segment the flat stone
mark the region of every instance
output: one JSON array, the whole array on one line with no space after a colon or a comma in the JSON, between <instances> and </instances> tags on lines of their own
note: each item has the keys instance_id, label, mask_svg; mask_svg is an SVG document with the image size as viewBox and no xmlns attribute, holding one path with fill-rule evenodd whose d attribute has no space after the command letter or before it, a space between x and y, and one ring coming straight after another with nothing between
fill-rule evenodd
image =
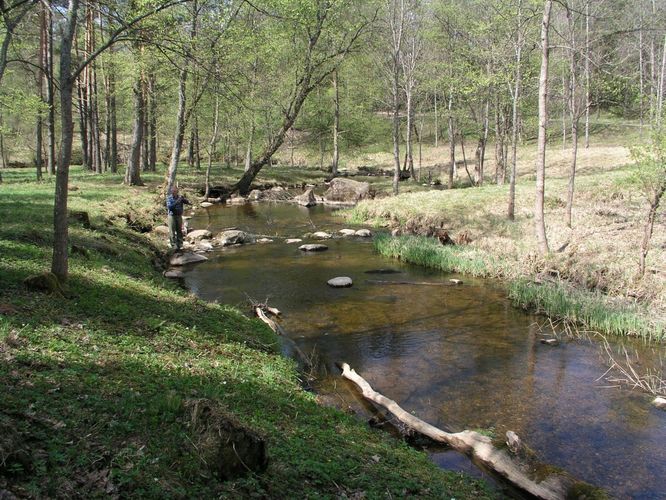
<instances>
[{"instance_id":1,"label":"flat stone","mask_svg":"<svg viewBox=\"0 0 666 500\"><path fill-rule=\"evenodd\" d=\"M171 257L169 262L171 266L179 266L206 261L209 260L205 256L195 253L191 253L187 252L189 253L175 254Z\"/></svg>"},{"instance_id":2,"label":"flat stone","mask_svg":"<svg viewBox=\"0 0 666 500\"><path fill-rule=\"evenodd\" d=\"M656 397L653 401L653 405L657 408L662 410L666 410L666 398L660 397Z\"/></svg>"},{"instance_id":3,"label":"flat stone","mask_svg":"<svg viewBox=\"0 0 666 500\"><path fill-rule=\"evenodd\" d=\"M202 229L197 230L190 231L186 236L186 238L191 241L197 241L205 239L209 239L212 238L212 232L208 230Z\"/></svg>"},{"instance_id":4,"label":"flat stone","mask_svg":"<svg viewBox=\"0 0 666 500\"><path fill-rule=\"evenodd\" d=\"M200 205L203 208L207 208L213 206L213 203L205 201L206 202L201 202Z\"/></svg>"},{"instance_id":5,"label":"flat stone","mask_svg":"<svg viewBox=\"0 0 666 500\"><path fill-rule=\"evenodd\" d=\"M332 287L336 288L340 288L351 287L353 283L352 279L348 277L338 277L328 280L327 284Z\"/></svg>"},{"instance_id":6,"label":"flat stone","mask_svg":"<svg viewBox=\"0 0 666 500\"><path fill-rule=\"evenodd\" d=\"M356 231L352 229L342 229L338 231L344 236L352 236L356 235Z\"/></svg>"},{"instance_id":7,"label":"flat stone","mask_svg":"<svg viewBox=\"0 0 666 500\"><path fill-rule=\"evenodd\" d=\"M152 232L158 234L165 235L169 235L169 230L168 226L164 225L160 225L153 228Z\"/></svg>"},{"instance_id":8,"label":"flat stone","mask_svg":"<svg viewBox=\"0 0 666 500\"><path fill-rule=\"evenodd\" d=\"M301 246L300 245L299 250L306 252L315 252L328 250L328 246L321 244L306 244Z\"/></svg>"},{"instance_id":9,"label":"flat stone","mask_svg":"<svg viewBox=\"0 0 666 500\"><path fill-rule=\"evenodd\" d=\"M559 344L558 340L553 338L548 338L550 339L541 339L540 341L541 343L546 345L555 346Z\"/></svg>"},{"instance_id":10,"label":"flat stone","mask_svg":"<svg viewBox=\"0 0 666 500\"><path fill-rule=\"evenodd\" d=\"M323 231L319 231L312 233L312 235L313 238L322 239L329 239L333 236L331 234Z\"/></svg>"},{"instance_id":11,"label":"flat stone","mask_svg":"<svg viewBox=\"0 0 666 500\"><path fill-rule=\"evenodd\" d=\"M172 279L176 279L183 278L184 276L183 272L181 270L177 269L169 269L164 272L164 277Z\"/></svg>"},{"instance_id":12,"label":"flat stone","mask_svg":"<svg viewBox=\"0 0 666 500\"><path fill-rule=\"evenodd\" d=\"M299 238L289 238L285 240L285 243L289 244L298 243L302 242L303 240Z\"/></svg>"},{"instance_id":13,"label":"flat stone","mask_svg":"<svg viewBox=\"0 0 666 500\"><path fill-rule=\"evenodd\" d=\"M463 283L463 281L459 279L449 279L449 282L455 285L462 285Z\"/></svg>"},{"instance_id":14,"label":"flat stone","mask_svg":"<svg viewBox=\"0 0 666 500\"><path fill-rule=\"evenodd\" d=\"M360 229L355 232L355 235L361 237L371 237L372 235L371 231L367 229Z\"/></svg>"},{"instance_id":15,"label":"flat stone","mask_svg":"<svg viewBox=\"0 0 666 500\"><path fill-rule=\"evenodd\" d=\"M269 238L261 238L256 241L256 242L262 244L272 243L275 241Z\"/></svg>"}]
</instances>

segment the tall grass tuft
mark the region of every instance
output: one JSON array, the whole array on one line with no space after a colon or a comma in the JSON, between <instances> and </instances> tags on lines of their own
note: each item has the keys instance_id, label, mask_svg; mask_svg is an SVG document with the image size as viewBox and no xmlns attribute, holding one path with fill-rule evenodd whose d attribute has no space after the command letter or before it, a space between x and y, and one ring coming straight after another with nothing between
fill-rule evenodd
<instances>
[{"instance_id":1,"label":"tall grass tuft","mask_svg":"<svg viewBox=\"0 0 666 500\"><path fill-rule=\"evenodd\" d=\"M418 236L391 237L387 235L378 235L375 239L375 247L381 255L398 259L426 267L438 269L448 272L456 272L476 276L488 276L492 274L483 258L479 256L475 250L470 247L450 246L442 246L436 239Z\"/></svg>"},{"instance_id":2,"label":"tall grass tuft","mask_svg":"<svg viewBox=\"0 0 666 500\"><path fill-rule=\"evenodd\" d=\"M545 314L554 319L565 319L576 323L590 330L619 335L637 336L652 341L661 341L666 340L666 325L649 320L646 314L642 314L637 310L627 309L627 305L617 306L610 304L601 294L576 290L556 282L537 283L524 279L514 281L509 284L509 298L518 306Z\"/></svg>"}]
</instances>

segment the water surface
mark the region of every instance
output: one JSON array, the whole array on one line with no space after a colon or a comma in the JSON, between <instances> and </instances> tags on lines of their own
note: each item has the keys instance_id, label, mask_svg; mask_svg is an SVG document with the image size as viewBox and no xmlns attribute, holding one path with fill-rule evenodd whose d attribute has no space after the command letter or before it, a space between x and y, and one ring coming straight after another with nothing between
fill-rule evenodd
<instances>
[{"instance_id":1,"label":"water surface","mask_svg":"<svg viewBox=\"0 0 666 500\"><path fill-rule=\"evenodd\" d=\"M283 239L318 230L334 232L347 225L329 209L321 207L307 209L291 205L266 203L213 208L197 213L190 222L191 227L209 229L215 233L230 227L277 238L274 243L221 249L209 255L210 260L186 270L186 285L202 298L247 307L248 299L266 301L283 311L282 327L304 352L321 361L316 388L365 416L369 409L349 383L342 380L335 362L347 362L379 391L432 424L456 430L489 429L501 437L508 430L516 431L543 461L566 469L577 477L607 489L618 498L666 498L666 413L650 406L650 396L596 381L608 369L600 344L589 340L568 340L555 347L540 344L542 319L513 308L496 282L427 270L376 255L369 240L340 238L325 242L330 250L320 253L302 253L296 244L286 244ZM639 359L638 370L658 365L664 357L664 349L624 340ZM467 471L471 465L450 452L432 451L434 462ZM371 281L406 281L447 283L452 276L464 280L462 287L377 284ZM353 288L335 289L326 286L328 278L347 275L354 280ZM389 268L399 272L394 274L370 274L366 271Z\"/></svg>"}]
</instances>

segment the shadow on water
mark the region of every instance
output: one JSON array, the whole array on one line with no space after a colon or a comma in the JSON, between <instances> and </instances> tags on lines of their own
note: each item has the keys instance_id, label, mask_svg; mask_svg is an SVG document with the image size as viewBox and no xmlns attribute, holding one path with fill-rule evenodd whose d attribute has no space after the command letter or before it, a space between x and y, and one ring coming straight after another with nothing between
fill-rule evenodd
<instances>
[{"instance_id":1,"label":"shadow on water","mask_svg":"<svg viewBox=\"0 0 666 500\"><path fill-rule=\"evenodd\" d=\"M341 376L334 363L346 361L378 390L432 424L453 429L484 429L499 437L513 429L546 462L565 469L579 478L607 489L615 497L664 498L666 466L666 413L652 408L647 395L618 388L606 388L598 379L607 369L600 344L589 340L568 340L555 347L541 344L537 318L513 308L496 282L464 277L464 286L452 287L372 284L366 271L391 268L402 273L383 280L446 282L450 276L379 257L368 240L338 238L326 241L329 251L307 255L278 238L273 244L223 249L211 255L210 260L188 271L185 282L199 297L234 304L245 304L248 298L267 300L285 313L281 324L305 354L315 353L322 365L315 389L364 416L375 414ZM283 204L260 204L216 208L196 214L189 223L193 228L206 227L214 232L229 227L286 238L299 237L316 229L334 232L344 226L329 208L317 207L310 210ZM470 472L470 463L441 450L432 452L433 460L442 466ZM630 340L624 341L640 354L644 369L657 362L664 348L651 348ZM349 276L355 281L352 288L332 289L325 282L334 276Z\"/></svg>"}]
</instances>

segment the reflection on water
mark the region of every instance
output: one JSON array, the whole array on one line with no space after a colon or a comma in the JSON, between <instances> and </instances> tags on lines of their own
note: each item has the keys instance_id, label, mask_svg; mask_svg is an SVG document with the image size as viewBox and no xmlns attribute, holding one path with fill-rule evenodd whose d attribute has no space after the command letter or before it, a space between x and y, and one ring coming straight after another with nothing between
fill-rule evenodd
<instances>
[{"instance_id":1,"label":"reflection on water","mask_svg":"<svg viewBox=\"0 0 666 500\"><path fill-rule=\"evenodd\" d=\"M455 429L493 429L498 436L514 429L539 455L542 460L565 469L580 478L608 489L615 497L666 498L666 413L652 408L646 395L616 388L606 388L596 379L607 370L598 344L588 341L568 341L554 347L540 344L536 319L511 307L500 288L491 281L464 277L463 287L376 284L371 281L447 281L449 276L376 256L369 240L330 239L327 252L308 254L278 238L273 244L222 249L186 273L187 286L204 299L244 305L248 298L267 300L286 314L281 324L305 353L317 352L323 367L317 390L339 394L360 414L368 411L355 390L341 380L335 362L347 361L378 390L429 422ZM190 221L193 228L207 228L215 232L231 226L279 238L298 237L314 230L338 230L342 222L329 210L319 207L311 209L281 204L251 204L234 207L219 207L197 215ZM656 363L664 348L649 348L626 341L639 351L642 364ZM354 280L353 288L335 289L326 286L328 278L347 275ZM459 462L437 452L432 459L446 467ZM377 269L394 269L401 274L366 274ZM453 465L463 470L469 465Z\"/></svg>"}]
</instances>

